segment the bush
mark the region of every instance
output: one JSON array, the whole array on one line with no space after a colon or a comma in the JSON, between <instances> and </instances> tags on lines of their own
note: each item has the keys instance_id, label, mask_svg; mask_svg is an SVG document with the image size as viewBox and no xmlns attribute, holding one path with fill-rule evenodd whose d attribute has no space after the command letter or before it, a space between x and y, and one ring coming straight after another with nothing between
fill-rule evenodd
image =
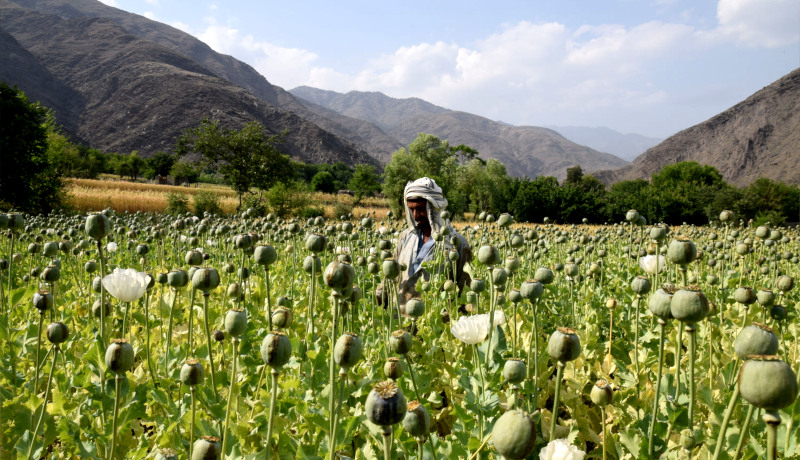
<instances>
[{"instance_id":1,"label":"bush","mask_svg":"<svg viewBox=\"0 0 800 460\"><path fill-rule=\"evenodd\" d=\"M249 209L253 209L256 217L262 217L267 215L268 209L267 202L258 195L250 193L243 196L242 203L242 209L245 210Z\"/></svg>"},{"instance_id":2,"label":"bush","mask_svg":"<svg viewBox=\"0 0 800 460\"><path fill-rule=\"evenodd\" d=\"M168 214L176 215L183 214L189 212L188 199L187 195L176 193L169 193L167 196L167 206L164 212Z\"/></svg>"},{"instance_id":3,"label":"bush","mask_svg":"<svg viewBox=\"0 0 800 460\"><path fill-rule=\"evenodd\" d=\"M196 216L201 217L207 213L212 214L222 214L222 210L219 204L219 196L211 191L201 191L194 195L193 200L194 212Z\"/></svg>"},{"instance_id":4,"label":"bush","mask_svg":"<svg viewBox=\"0 0 800 460\"><path fill-rule=\"evenodd\" d=\"M347 216L352 212L354 207L352 203L341 201L337 201L333 208L333 217L337 219L341 216Z\"/></svg>"},{"instance_id":5,"label":"bush","mask_svg":"<svg viewBox=\"0 0 800 460\"><path fill-rule=\"evenodd\" d=\"M324 209L319 207L309 206L304 208L300 211L299 216L304 219L314 218L324 216Z\"/></svg>"},{"instance_id":6,"label":"bush","mask_svg":"<svg viewBox=\"0 0 800 460\"><path fill-rule=\"evenodd\" d=\"M282 182L280 182L270 188L266 195L269 210L279 217L284 218L293 215L297 215L302 209L306 207L309 201L309 192L307 186L298 182L294 182L288 185Z\"/></svg>"}]
</instances>

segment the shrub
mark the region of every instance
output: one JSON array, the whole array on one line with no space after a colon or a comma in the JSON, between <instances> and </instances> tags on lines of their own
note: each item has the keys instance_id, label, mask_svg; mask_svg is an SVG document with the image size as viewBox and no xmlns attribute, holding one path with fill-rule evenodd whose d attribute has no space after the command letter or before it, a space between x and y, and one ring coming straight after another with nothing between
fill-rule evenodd
<instances>
[{"instance_id":1,"label":"shrub","mask_svg":"<svg viewBox=\"0 0 800 460\"><path fill-rule=\"evenodd\" d=\"M219 203L219 196L213 192L203 190L194 195L193 199L194 213L199 217L203 217L206 213L213 214L222 214L222 210Z\"/></svg>"},{"instance_id":2,"label":"shrub","mask_svg":"<svg viewBox=\"0 0 800 460\"><path fill-rule=\"evenodd\" d=\"M311 206L307 206L300 211L299 216L304 219L315 218L315 217L324 216L324 209L319 207Z\"/></svg>"},{"instance_id":3,"label":"shrub","mask_svg":"<svg viewBox=\"0 0 800 460\"><path fill-rule=\"evenodd\" d=\"M169 193L167 196L167 206L164 212L170 214L176 215L183 214L189 212L188 199L187 195L176 193Z\"/></svg>"},{"instance_id":4,"label":"shrub","mask_svg":"<svg viewBox=\"0 0 800 460\"><path fill-rule=\"evenodd\" d=\"M306 207L309 201L309 192L307 186L298 182L294 182L288 185L282 182L279 182L267 191L266 196L269 210L279 217L284 218L293 215L297 215L302 209Z\"/></svg>"},{"instance_id":5,"label":"shrub","mask_svg":"<svg viewBox=\"0 0 800 460\"><path fill-rule=\"evenodd\" d=\"M255 194L250 193L243 196L242 205L243 210L249 209L253 209L256 217L262 217L266 215L268 211L267 201Z\"/></svg>"},{"instance_id":6,"label":"shrub","mask_svg":"<svg viewBox=\"0 0 800 460\"><path fill-rule=\"evenodd\" d=\"M343 201L337 201L333 208L333 217L337 219L341 216L347 216L352 212L354 207L352 203L347 202Z\"/></svg>"}]
</instances>

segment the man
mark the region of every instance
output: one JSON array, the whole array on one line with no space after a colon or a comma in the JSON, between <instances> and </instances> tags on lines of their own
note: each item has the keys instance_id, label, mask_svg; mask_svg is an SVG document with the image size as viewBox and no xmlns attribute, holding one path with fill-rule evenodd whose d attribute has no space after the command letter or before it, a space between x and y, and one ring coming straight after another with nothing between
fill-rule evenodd
<instances>
[{"instance_id":1,"label":"man","mask_svg":"<svg viewBox=\"0 0 800 460\"><path fill-rule=\"evenodd\" d=\"M442 189L431 178L423 177L407 184L404 190L405 217L409 227L399 235L394 258L407 269L401 271L398 289L399 300L402 311L406 301L419 295L416 289L417 283L421 278L430 282L430 271L440 271L447 274L450 279L456 281L459 294L469 279L469 275L464 272L464 264L471 261L472 257L471 249L465 238L456 231L442 214L448 204L442 193ZM452 273L452 263L447 256L452 250L458 254L455 273ZM438 260L442 263L430 269L423 268L423 262Z\"/></svg>"}]
</instances>

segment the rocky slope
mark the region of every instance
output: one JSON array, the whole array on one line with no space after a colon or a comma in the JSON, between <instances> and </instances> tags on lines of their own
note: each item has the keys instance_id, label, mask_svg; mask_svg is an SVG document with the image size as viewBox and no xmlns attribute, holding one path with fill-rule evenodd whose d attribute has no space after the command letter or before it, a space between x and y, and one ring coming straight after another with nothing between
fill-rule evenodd
<instances>
[{"instance_id":1,"label":"rocky slope","mask_svg":"<svg viewBox=\"0 0 800 460\"><path fill-rule=\"evenodd\" d=\"M596 176L607 183L639 178L647 178L664 166L681 161L692 161L713 166L719 170L725 180L733 185L744 186L761 177L793 184L800 184L800 170L797 166L800 161L800 69L796 69L738 104L704 122L677 133L635 159L630 165L615 171L604 171Z\"/></svg>"}]
</instances>

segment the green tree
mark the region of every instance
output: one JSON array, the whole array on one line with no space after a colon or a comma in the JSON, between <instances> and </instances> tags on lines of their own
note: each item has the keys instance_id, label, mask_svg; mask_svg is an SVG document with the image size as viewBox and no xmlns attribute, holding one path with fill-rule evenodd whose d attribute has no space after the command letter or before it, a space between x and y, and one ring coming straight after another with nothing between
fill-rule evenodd
<instances>
[{"instance_id":1,"label":"green tree","mask_svg":"<svg viewBox=\"0 0 800 460\"><path fill-rule=\"evenodd\" d=\"M189 183L197 182L200 172L192 163L186 160L179 160L175 162L170 171L170 175L172 175L176 183L185 181Z\"/></svg>"},{"instance_id":2,"label":"green tree","mask_svg":"<svg viewBox=\"0 0 800 460\"><path fill-rule=\"evenodd\" d=\"M366 164L357 164L351 179L348 184L348 189L355 191L355 200L357 204L363 197L381 191L380 177L376 171L374 166Z\"/></svg>"},{"instance_id":3,"label":"green tree","mask_svg":"<svg viewBox=\"0 0 800 460\"><path fill-rule=\"evenodd\" d=\"M334 193L337 191L335 187L335 180L334 175L327 171L319 171L312 177L310 185L312 190L325 193Z\"/></svg>"},{"instance_id":4,"label":"green tree","mask_svg":"<svg viewBox=\"0 0 800 460\"><path fill-rule=\"evenodd\" d=\"M580 184L583 177L583 173L582 169L580 165L577 165L572 167L567 168L567 174L565 184Z\"/></svg>"},{"instance_id":5,"label":"green tree","mask_svg":"<svg viewBox=\"0 0 800 460\"><path fill-rule=\"evenodd\" d=\"M292 173L290 158L278 150L277 145L282 141L284 134L266 136L263 126L257 122L248 122L239 130L219 126L218 122L205 119L199 127L187 129L179 138L175 151L180 155L199 153L207 164L216 166L221 174L230 184L237 193L239 200L237 210L241 207L242 195L254 187L264 190L268 189L287 175Z\"/></svg>"},{"instance_id":6,"label":"green tree","mask_svg":"<svg viewBox=\"0 0 800 460\"><path fill-rule=\"evenodd\" d=\"M165 152L157 152L152 156L145 160L146 164L146 170L145 175L151 178L158 176L165 176L169 175L170 171L176 160L174 156Z\"/></svg>"},{"instance_id":7,"label":"green tree","mask_svg":"<svg viewBox=\"0 0 800 460\"><path fill-rule=\"evenodd\" d=\"M36 103L30 102L23 92L14 87L10 87L4 82L0 82L0 113L2 117L0 124L0 208L14 207L27 212L48 212L63 205L64 199L64 185L60 174L56 167L56 161L48 155L48 130L54 127L53 118L48 109Z\"/></svg>"},{"instance_id":8,"label":"green tree","mask_svg":"<svg viewBox=\"0 0 800 460\"><path fill-rule=\"evenodd\" d=\"M796 221L800 212L800 190L796 187L766 178L759 178L748 186L742 189L742 195L739 204L740 212L744 217L756 219L762 217L761 221L766 220L764 216L770 216L772 225L781 225L788 221Z\"/></svg>"},{"instance_id":9,"label":"green tree","mask_svg":"<svg viewBox=\"0 0 800 460\"><path fill-rule=\"evenodd\" d=\"M535 180L523 179L516 188L517 192L512 201L509 209L518 221L537 222L542 222L545 216L551 219L556 219L560 212L561 191L556 178L551 176L539 176Z\"/></svg>"},{"instance_id":10,"label":"green tree","mask_svg":"<svg viewBox=\"0 0 800 460\"><path fill-rule=\"evenodd\" d=\"M403 192L407 182L415 180L419 177L415 163L414 157L405 149L399 149L393 153L390 162L385 166L383 177L384 178L382 190L387 199L391 209L394 211L395 215L402 216L403 202Z\"/></svg>"}]
</instances>

